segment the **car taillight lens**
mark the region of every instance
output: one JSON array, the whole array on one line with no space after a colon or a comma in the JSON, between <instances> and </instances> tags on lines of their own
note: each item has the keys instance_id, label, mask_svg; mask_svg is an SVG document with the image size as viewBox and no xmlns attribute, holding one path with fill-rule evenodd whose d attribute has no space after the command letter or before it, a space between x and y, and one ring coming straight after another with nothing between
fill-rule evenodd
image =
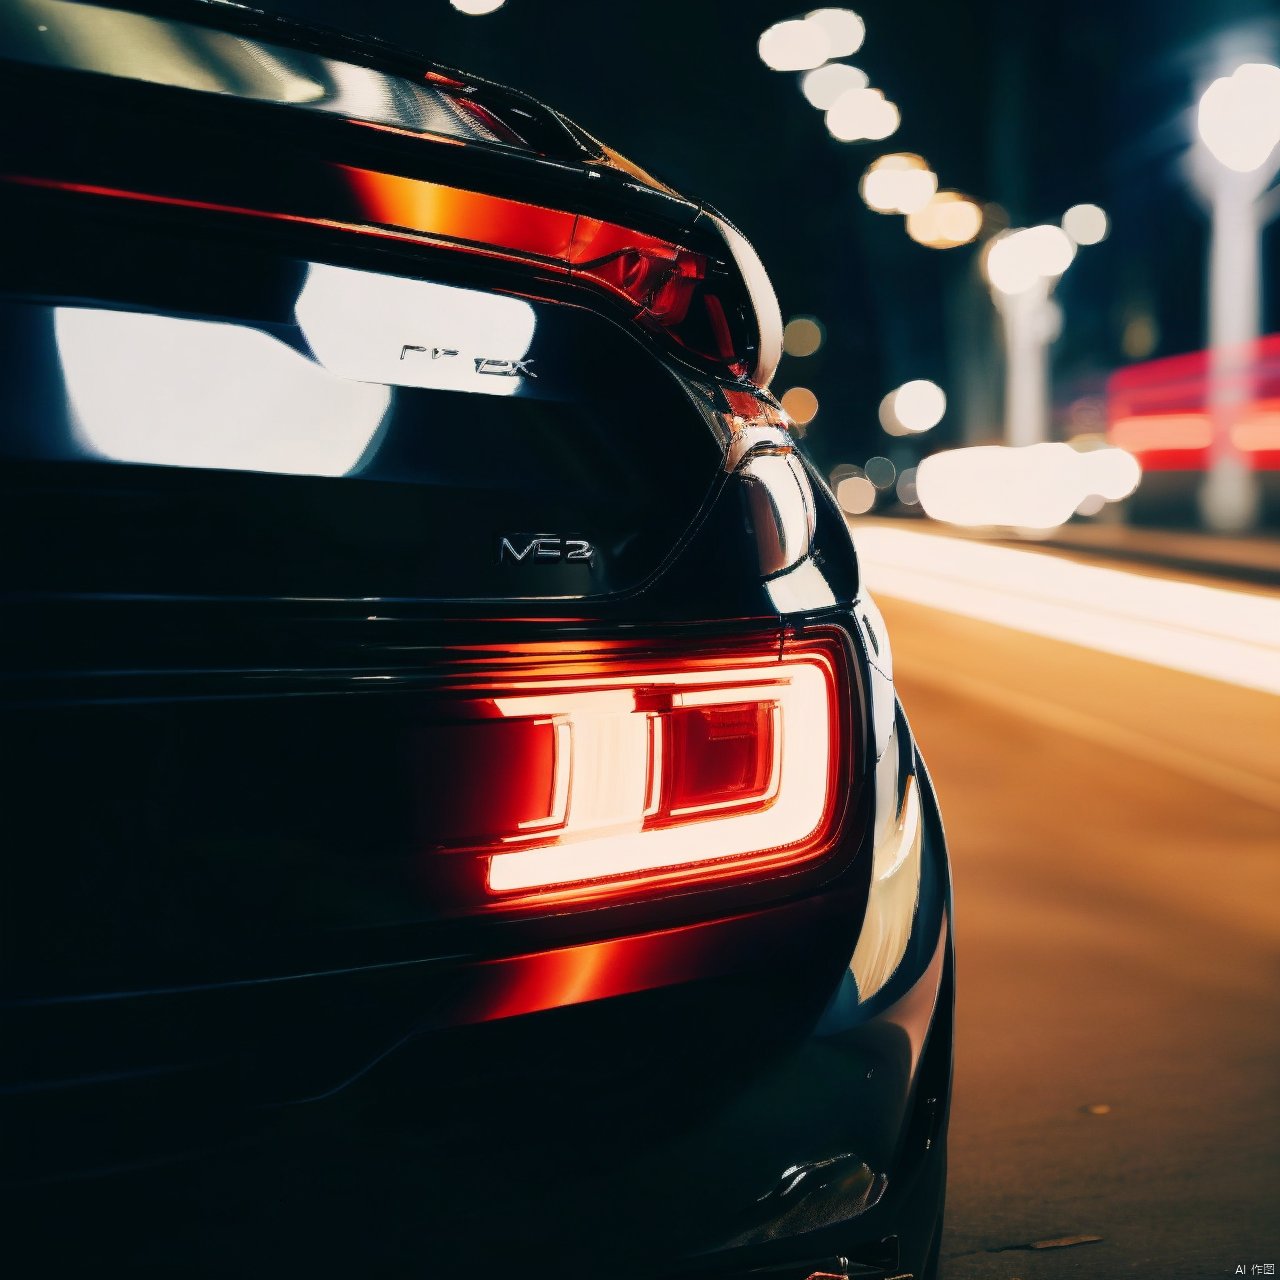
<instances>
[{"instance_id":1,"label":"car taillight lens","mask_svg":"<svg viewBox=\"0 0 1280 1280\"><path fill-rule=\"evenodd\" d=\"M640 308L637 319L649 329L665 336L685 350L736 375L762 372L756 359L761 347L761 327L755 303L742 272L711 256L617 224L579 216L576 220L569 254L570 268L576 275ZM756 333L751 332L746 316L754 317Z\"/></svg>"},{"instance_id":2,"label":"car taillight lens","mask_svg":"<svg viewBox=\"0 0 1280 1280\"><path fill-rule=\"evenodd\" d=\"M453 897L474 897L472 907L502 908L630 895L655 887L692 884L790 868L826 854L836 839L848 788L847 673L842 649L820 640L778 657L777 650L701 659L602 662L589 674L517 674L483 695L452 700L446 718L418 731L416 758L421 774L417 797L423 843L423 877Z\"/></svg>"}]
</instances>

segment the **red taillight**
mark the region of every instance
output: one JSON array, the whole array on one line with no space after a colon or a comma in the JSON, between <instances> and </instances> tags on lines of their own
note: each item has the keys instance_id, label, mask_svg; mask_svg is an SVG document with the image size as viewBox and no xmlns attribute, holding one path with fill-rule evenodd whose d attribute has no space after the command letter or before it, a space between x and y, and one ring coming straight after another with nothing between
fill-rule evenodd
<instances>
[{"instance_id":1,"label":"red taillight","mask_svg":"<svg viewBox=\"0 0 1280 1280\"><path fill-rule=\"evenodd\" d=\"M776 789L779 771L781 743L779 706L774 700L762 699L737 704L673 709L668 718L666 734L666 773L670 775L667 792L668 811L675 816L705 814L767 801Z\"/></svg>"},{"instance_id":2,"label":"red taillight","mask_svg":"<svg viewBox=\"0 0 1280 1280\"><path fill-rule=\"evenodd\" d=\"M610 222L580 217L575 224L569 259L574 274L614 293L638 308L640 322L674 340L679 346L738 375L748 371L745 353L752 338L740 330L739 314L749 302L745 296L727 301L720 293L734 290L736 277L723 275L717 280L711 279L713 261L707 255Z\"/></svg>"},{"instance_id":3,"label":"red taillight","mask_svg":"<svg viewBox=\"0 0 1280 1280\"><path fill-rule=\"evenodd\" d=\"M707 882L794 867L824 855L836 839L849 769L846 725L847 681L843 656L834 644L815 642L779 657L776 649L709 658L673 654L671 660L601 661L592 671L512 673L485 693L452 699L446 717L419 732L415 757L423 882L449 897L453 910L491 909L632 895L652 887Z\"/></svg>"}]
</instances>

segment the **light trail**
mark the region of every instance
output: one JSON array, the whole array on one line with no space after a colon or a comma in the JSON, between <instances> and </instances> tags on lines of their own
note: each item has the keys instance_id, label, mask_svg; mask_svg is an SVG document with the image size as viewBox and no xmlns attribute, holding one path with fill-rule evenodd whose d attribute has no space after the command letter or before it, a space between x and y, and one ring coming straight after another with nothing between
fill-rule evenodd
<instances>
[{"instance_id":1,"label":"light trail","mask_svg":"<svg viewBox=\"0 0 1280 1280\"><path fill-rule=\"evenodd\" d=\"M1280 599L1084 564L1055 556L904 529L870 526L854 528L864 580L872 593L897 598L1060 641L1280 696Z\"/></svg>"}]
</instances>

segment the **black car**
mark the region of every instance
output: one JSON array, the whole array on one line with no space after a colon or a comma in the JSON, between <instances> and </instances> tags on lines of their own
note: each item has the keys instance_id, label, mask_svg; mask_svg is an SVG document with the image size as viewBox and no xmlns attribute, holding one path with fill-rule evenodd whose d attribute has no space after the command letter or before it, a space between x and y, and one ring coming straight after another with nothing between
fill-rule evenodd
<instances>
[{"instance_id":1,"label":"black car","mask_svg":"<svg viewBox=\"0 0 1280 1280\"><path fill-rule=\"evenodd\" d=\"M935 796L894 692L890 649L840 512L766 389L780 353L780 313L762 266L740 233L531 98L395 51L220 4L109 5L13 0L0 12L3 238L0 444L4 543L3 1117L6 1276L687 1277L933 1276L938 1263L953 1037L950 878Z\"/></svg>"}]
</instances>

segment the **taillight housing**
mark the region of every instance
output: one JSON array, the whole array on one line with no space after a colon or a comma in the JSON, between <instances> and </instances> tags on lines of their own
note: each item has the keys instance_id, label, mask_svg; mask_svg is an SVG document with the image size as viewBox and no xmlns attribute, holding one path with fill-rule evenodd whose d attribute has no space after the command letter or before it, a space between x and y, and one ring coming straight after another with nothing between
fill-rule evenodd
<instances>
[{"instance_id":1,"label":"taillight housing","mask_svg":"<svg viewBox=\"0 0 1280 1280\"><path fill-rule=\"evenodd\" d=\"M781 321L772 287L750 245L723 220L704 213L703 241L716 244L716 252L702 252L624 226L580 216L576 221L569 253L570 269L577 276L639 308L637 321L691 354L735 376L749 375L760 385L768 385L781 354Z\"/></svg>"},{"instance_id":2,"label":"taillight housing","mask_svg":"<svg viewBox=\"0 0 1280 1280\"><path fill-rule=\"evenodd\" d=\"M483 690L460 691L431 722L417 730L413 754L420 849L417 865L423 885L438 904L464 913L584 904L787 872L825 857L838 840L852 778L847 657L841 644L829 635L779 652L778 643L706 654L673 647L668 654L601 654L597 660L522 664Z\"/></svg>"}]
</instances>

